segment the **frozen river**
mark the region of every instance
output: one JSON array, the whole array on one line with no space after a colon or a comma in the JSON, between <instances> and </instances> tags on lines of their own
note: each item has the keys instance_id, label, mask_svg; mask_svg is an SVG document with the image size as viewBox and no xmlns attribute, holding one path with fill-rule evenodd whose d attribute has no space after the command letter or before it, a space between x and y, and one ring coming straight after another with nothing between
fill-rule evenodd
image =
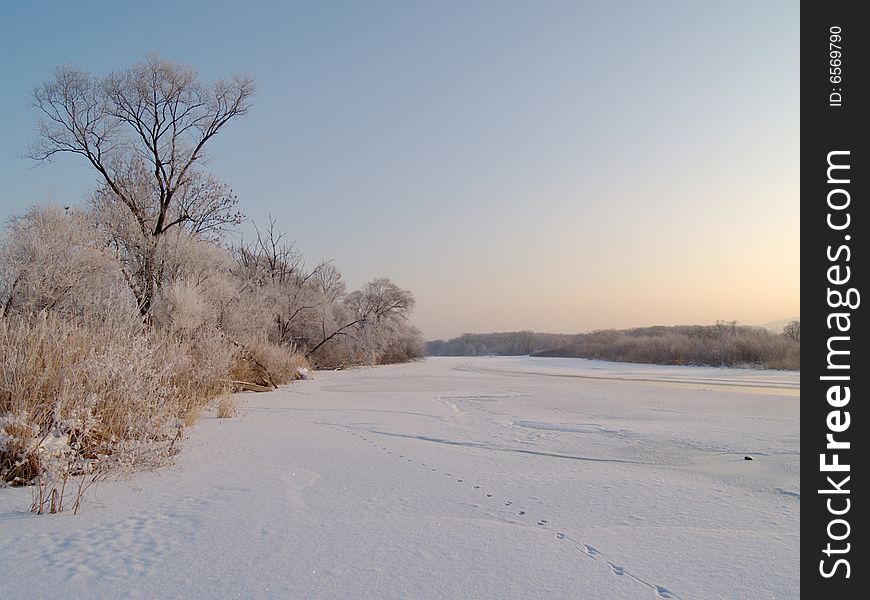
<instances>
[{"instance_id":1,"label":"frozen river","mask_svg":"<svg viewBox=\"0 0 870 600\"><path fill-rule=\"evenodd\" d=\"M193 428L175 465L122 482L105 482L84 503L81 515L29 515L29 490L0 490L0 576L3 598L397 598L768 599L799 598L799 373L621 364L574 359L442 358L404 365L319 373L271 394L244 394L239 418L225 420L206 417Z\"/></svg>"}]
</instances>

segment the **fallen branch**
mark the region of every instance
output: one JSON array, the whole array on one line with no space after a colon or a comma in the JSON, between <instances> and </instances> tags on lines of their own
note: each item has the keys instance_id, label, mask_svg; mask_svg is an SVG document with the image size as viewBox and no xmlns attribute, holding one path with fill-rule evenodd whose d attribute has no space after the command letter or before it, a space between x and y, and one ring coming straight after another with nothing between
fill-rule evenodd
<instances>
[{"instance_id":1,"label":"fallen branch","mask_svg":"<svg viewBox=\"0 0 870 600\"><path fill-rule=\"evenodd\" d=\"M234 386L239 390L244 391L265 392L272 391L275 387L270 387L264 386L250 382L232 380L227 381Z\"/></svg>"}]
</instances>

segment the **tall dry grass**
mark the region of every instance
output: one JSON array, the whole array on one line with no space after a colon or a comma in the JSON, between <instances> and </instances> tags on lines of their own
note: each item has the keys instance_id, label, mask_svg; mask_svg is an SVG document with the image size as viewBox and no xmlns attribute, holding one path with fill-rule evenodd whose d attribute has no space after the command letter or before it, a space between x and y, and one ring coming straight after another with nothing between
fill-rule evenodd
<instances>
[{"instance_id":1,"label":"tall dry grass","mask_svg":"<svg viewBox=\"0 0 870 600\"><path fill-rule=\"evenodd\" d=\"M132 313L81 322L43 312L28 316L0 316L0 481L13 485L38 483L48 478L60 484L70 477L121 466L134 468L159 464L174 454L184 426L192 423L207 407L230 390L233 378L245 377L270 388L293 380L308 363L292 349L278 348L263 340L246 346L229 341L215 331L196 335L152 330Z\"/></svg>"},{"instance_id":2,"label":"tall dry grass","mask_svg":"<svg viewBox=\"0 0 870 600\"><path fill-rule=\"evenodd\" d=\"M261 387L274 388L300 378L303 371L309 369L310 365L306 358L293 347L277 345L268 341L264 336L252 338L242 343L236 341L237 349L230 368L230 376L233 382L251 383Z\"/></svg>"},{"instance_id":3,"label":"tall dry grass","mask_svg":"<svg viewBox=\"0 0 870 600\"><path fill-rule=\"evenodd\" d=\"M111 460L135 463L154 456L158 447L166 447L174 438L173 420L179 412L171 381L173 365L165 360L159 347L132 320L127 323L81 324L44 313L23 317L0 318L0 415L0 480L15 484L26 484L48 472L85 471Z\"/></svg>"}]
</instances>

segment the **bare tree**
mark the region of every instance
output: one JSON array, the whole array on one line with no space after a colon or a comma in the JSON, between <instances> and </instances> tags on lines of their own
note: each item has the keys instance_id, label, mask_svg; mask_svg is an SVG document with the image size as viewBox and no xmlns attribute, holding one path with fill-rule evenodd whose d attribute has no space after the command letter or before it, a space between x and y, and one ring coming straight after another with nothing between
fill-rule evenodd
<instances>
[{"instance_id":1,"label":"bare tree","mask_svg":"<svg viewBox=\"0 0 870 600\"><path fill-rule=\"evenodd\" d=\"M242 217L235 211L236 199L229 188L198 169L205 156L204 147L233 118L247 113L254 88L251 76L237 76L208 85L201 82L194 70L150 54L145 61L101 79L70 66L57 67L53 79L37 87L33 93L33 103L42 113L37 139L28 153L34 159L45 162L61 152L81 155L98 172L103 185L99 193L103 201L123 205L132 217L141 240L141 272L135 275L139 285L134 286L142 314L148 313L160 283L155 262L158 244L165 233L178 225L197 233L206 233L239 222Z\"/></svg>"},{"instance_id":2,"label":"bare tree","mask_svg":"<svg viewBox=\"0 0 870 600\"><path fill-rule=\"evenodd\" d=\"M737 334L739 322L735 320L727 321L729 320L717 320L713 326L713 332L714 330L718 336L726 336L730 335L733 336Z\"/></svg>"},{"instance_id":3,"label":"bare tree","mask_svg":"<svg viewBox=\"0 0 870 600\"><path fill-rule=\"evenodd\" d=\"M783 335L792 341L800 343L800 328L801 322L798 320L794 320L784 326L783 331Z\"/></svg>"},{"instance_id":4,"label":"bare tree","mask_svg":"<svg viewBox=\"0 0 870 600\"><path fill-rule=\"evenodd\" d=\"M415 301L411 292L400 288L388 279L380 278L367 283L363 288L348 295L343 303L350 311L350 318L327 335L324 329L322 339L307 352L305 356L311 356L327 343L338 336L345 336L353 332L367 339L367 344L378 337L384 328L390 326L393 322L406 320L414 306Z\"/></svg>"},{"instance_id":5,"label":"bare tree","mask_svg":"<svg viewBox=\"0 0 870 600\"><path fill-rule=\"evenodd\" d=\"M315 282L319 290L323 295L327 302L332 303L339 301L345 294L346 287L341 274L337 266L331 260L320 264L313 272Z\"/></svg>"},{"instance_id":6,"label":"bare tree","mask_svg":"<svg viewBox=\"0 0 870 600\"><path fill-rule=\"evenodd\" d=\"M319 272L327 263L322 263L309 272L306 268L302 256L285 234L277 229L277 222L270 214L268 227L261 229L255 226L256 236L254 242L244 243L232 249L237 265L235 271L240 278L246 282L244 291L256 294L271 311L274 326L273 339L283 345L305 344L309 336L304 332L314 320L312 315L326 303L318 279Z\"/></svg>"},{"instance_id":7,"label":"bare tree","mask_svg":"<svg viewBox=\"0 0 870 600\"><path fill-rule=\"evenodd\" d=\"M232 250L243 277L255 280L261 285L267 282L282 284L304 276L302 272L304 267L302 255L295 248L294 243L288 240L285 233L278 231L276 219L270 215L268 227L262 230L254 224L256 235L255 241L248 243L243 243Z\"/></svg>"}]
</instances>

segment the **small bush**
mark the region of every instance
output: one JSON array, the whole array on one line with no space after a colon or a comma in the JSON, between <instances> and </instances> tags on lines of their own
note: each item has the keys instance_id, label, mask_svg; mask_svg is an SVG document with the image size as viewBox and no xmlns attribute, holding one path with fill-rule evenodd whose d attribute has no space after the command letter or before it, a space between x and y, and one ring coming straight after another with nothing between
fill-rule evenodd
<instances>
[{"instance_id":1,"label":"small bush","mask_svg":"<svg viewBox=\"0 0 870 600\"><path fill-rule=\"evenodd\" d=\"M233 365L236 351L234 346L217 331L204 331L190 337L155 333L154 337L157 341L170 369L169 382L172 399L177 408L178 415L189 427L215 398L230 391L229 373Z\"/></svg>"},{"instance_id":2,"label":"small bush","mask_svg":"<svg viewBox=\"0 0 870 600\"><path fill-rule=\"evenodd\" d=\"M239 343L230 372L232 380L240 382L252 383L263 387L274 388L300 378L300 370L310 368L308 361L292 347L282 346L271 343L262 338L255 338L244 343Z\"/></svg>"},{"instance_id":3,"label":"small bush","mask_svg":"<svg viewBox=\"0 0 870 600\"><path fill-rule=\"evenodd\" d=\"M217 418L232 418L236 415L239 402L237 397L229 394L225 394L219 398L217 409Z\"/></svg>"}]
</instances>

